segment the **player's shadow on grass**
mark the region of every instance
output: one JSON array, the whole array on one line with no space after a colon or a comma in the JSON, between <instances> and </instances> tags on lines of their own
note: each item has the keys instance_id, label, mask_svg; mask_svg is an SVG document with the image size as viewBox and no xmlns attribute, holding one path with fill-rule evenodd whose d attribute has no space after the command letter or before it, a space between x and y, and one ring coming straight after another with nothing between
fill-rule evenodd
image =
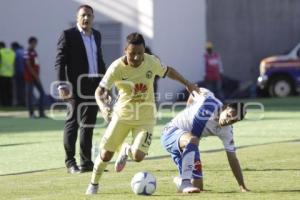
<instances>
[{"instance_id":1,"label":"player's shadow on grass","mask_svg":"<svg viewBox=\"0 0 300 200\"><path fill-rule=\"evenodd\" d=\"M24 118L6 117L2 117L0 123L0 128L1 126L0 134L7 134L11 133L18 134L23 134L37 132L37 133L47 131L62 131L64 126L64 121L58 121L50 119L34 119Z\"/></svg>"},{"instance_id":2,"label":"player's shadow on grass","mask_svg":"<svg viewBox=\"0 0 300 200\"><path fill-rule=\"evenodd\" d=\"M44 172L52 170L64 169L62 167L58 167L58 168L45 169L37 170L23 172L13 173L4 174L0 174L0 176L13 176L17 175L30 174L35 173Z\"/></svg>"},{"instance_id":3,"label":"player's shadow on grass","mask_svg":"<svg viewBox=\"0 0 300 200\"><path fill-rule=\"evenodd\" d=\"M243 170L243 171L247 171L250 172L255 171L253 172L264 171L300 171L300 168L296 169L297 168L293 169L283 169L285 168L281 169L278 168L274 169L252 169L246 168L244 169ZM220 172L218 171L232 171L229 169L207 169L204 171L212 171L212 172L216 171ZM169 171L171 170L166 170Z\"/></svg>"},{"instance_id":4,"label":"player's shadow on grass","mask_svg":"<svg viewBox=\"0 0 300 200\"><path fill-rule=\"evenodd\" d=\"M288 121L293 119L297 119L297 116L293 117L283 117L285 118L281 117L264 117L263 120L272 121Z\"/></svg>"},{"instance_id":5,"label":"player's shadow on grass","mask_svg":"<svg viewBox=\"0 0 300 200\"><path fill-rule=\"evenodd\" d=\"M300 191L300 189L285 189L287 190L281 189L283 190L272 190L258 191L250 191L253 193L299 193Z\"/></svg>"},{"instance_id":6,"label":"player's shadow on grass","mask_svg":"<svg viewBox=\"0 0 300 200\"><path fill-rule=\"evenodd\" d=\"M15 146L26 145L37 144L42 142L28 142L26 143L19 143L5 144L1 144L0 147L8 147ZM48 140L47 142L49 142Z\"/></svg>"},{"instance_id":7,"label":"player's shadow on grass","mask_svg":"<svg viewBox=\"0 0 300 200\"><path fill-rule=\"evenodd\" d=\"M266 143L258 144L247 145L241 146L236 147L236 149L240 149L252 147L261 146L267 145L274 144L289 143L300 142L300 139L294 139L296 140L292 140L278 141ZM167 158L171 156L169 155L164 155L160 156L156 156L150 157L145 158L145 160L154 160L158 159ZM220 149L205 150L200 152L203 153L211 153L222 152L225 150L222 148L218 148Z\"/></svg>"},{"instance_id":8,"label":"player's shadow on grass","mask_svg":"<svg viewBox=\"0 0 300 200\"><path fill-rule=\"evenodd\" d=\"M210 190L209 193L220 194L229 194L242 193L238 190L226 191L214 191Z\"/></svg>"},{"instance_id":9,"label":"player's shadow on grass","mask_svg":"<svg viewBox=\"0 0 300 200\"><path fill-rule=\"evenodd\" d=\"M300 190L295 189L295 190L288 189L286 190L282 189L284 190L274 190L258 191L254 191L252 190L246 193L289 193L293 192L297 193L300 192ZM214 191L210 190L209 193L222 194L228 194L241 193L243 192L237 191L239 190L229 191Z\"/></svg>"},{"instance_id":10,"label":"player's shadow on grass","mask_svg":"<svg viewBox=\"0 0 300 200\"><path fill-rule=\"evenodd\" d=\"M242 170L245 171L300 171L300 168L296 169L298 168L290 169L281 169L277 168L273 169L269 168L271 169L252 169L246 168Z\"/></svg>"}]
</instances>

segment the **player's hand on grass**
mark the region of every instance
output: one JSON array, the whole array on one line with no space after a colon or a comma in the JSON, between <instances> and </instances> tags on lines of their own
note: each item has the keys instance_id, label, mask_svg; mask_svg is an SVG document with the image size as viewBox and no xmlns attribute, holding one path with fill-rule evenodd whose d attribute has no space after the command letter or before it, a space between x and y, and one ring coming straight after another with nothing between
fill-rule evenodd
<instances>
[{"instance_id":1,"label":"player's hand on grass","mask_svg":"<svg viewBox=\"0 0 300 200\"><path fill-rule=\"evenodd\" d=\"M240 186L240 191L243 192L249 192L250 190L244 186Z\"/></svg>"}]
</instances>

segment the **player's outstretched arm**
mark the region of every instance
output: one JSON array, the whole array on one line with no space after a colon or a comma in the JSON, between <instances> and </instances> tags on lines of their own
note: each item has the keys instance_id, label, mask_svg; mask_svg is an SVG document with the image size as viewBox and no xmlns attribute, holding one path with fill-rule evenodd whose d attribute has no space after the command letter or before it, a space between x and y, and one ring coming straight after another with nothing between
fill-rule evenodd
<instances>
[{"instance_id":1,"label":"player's outstretched arm","mask_svg":"<svg viewBox=\"0 0 300 200\"><path fill-rule=\"evenodd\" d=\"M241 168L237 157L235 152L226 152L227 154L228 161L232 171L239 185L240 189L241 192L245 192L250 191L245 185Z\"/></svg>"},{"instance_id":2,"label":"player's outstretched arm","mask_svg":"<svg viewBox=\"0 0 300 200\"><path fill-rule=\"evenodd\" d=\"M190 94L189 97L187 101L187 106L188 106L192 105L195 101L195 99L203 99L203 97L208 96L214 96L213 93L211 93L208 89L201 87L199 87L198 90L198 92L195 92L195 91Z\"/></svg>"},{"instance_id":3,"label":"player's outstretched arm","mask_svg":"<svg viewBox=\"0 0 300 200\"><path fill-rule=\"evenodd\" d=\"M186 88L191 94L194 91L198 91L198 87L187 80L178 72L173 68L168 66L168 70L167 75L168 77L181 83L186 86Z\"/></svg>"},{"instance_id":4,"label":"player's outstretched arm","mask_svg":"<svg viewBox=\"0 0 300 200\"><path fill-rule=\"evenodd\" d=\"M111 92L105 88L98 86L95 92L95 97L97 104L99 107L103 117L105 120L105 121L109 123L111 119L112 105L111 107L112 101L112 99Z\"/></svg>"}]
</instances>

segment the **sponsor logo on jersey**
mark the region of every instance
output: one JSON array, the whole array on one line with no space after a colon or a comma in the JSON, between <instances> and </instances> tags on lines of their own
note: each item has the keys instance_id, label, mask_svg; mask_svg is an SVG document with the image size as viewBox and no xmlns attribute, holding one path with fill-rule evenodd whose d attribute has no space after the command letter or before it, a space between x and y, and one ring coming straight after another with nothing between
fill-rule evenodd
<instances>
[{"instance_id":1,"label":"sponsor logo on jersey","mask_svg":"<svg viewBox=\"0 0 300 200\"><path fill-rule=\"evenodd\" d=\"M137 83L136 85L135 83L134 90L134 94L145 93L147 90L147 86L145 84L141 83Z\"/></svg>"},{"instance_id":2,"label":"sponsor logo on jersey","mask_svg":"<svg viewBox=\"0 0 300 200\"><path fill-rule=\"evenodd\" d=\"M142 83L136 83L134 86L134 94L132 98L131 102L144 102L147 96L147 92L148 90L147 85L146 85Z\"/></svg>"}]
</instances>

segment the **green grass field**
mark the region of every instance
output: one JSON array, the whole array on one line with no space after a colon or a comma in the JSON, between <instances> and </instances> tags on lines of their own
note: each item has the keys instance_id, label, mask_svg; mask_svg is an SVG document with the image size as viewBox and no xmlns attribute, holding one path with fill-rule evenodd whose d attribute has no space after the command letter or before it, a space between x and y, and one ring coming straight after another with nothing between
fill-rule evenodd
<instances>
[{"instance_id":1,"label":"green grass field","mask_svg":"<svg viewBox=\"0 0 300 200\"><path fill-rule=\"evenodd\" d=\"M148 159L140 163L129 162L124 171L118 174L113 171L112 165L108 166L109 171L104 173L99 194L87 197L84 193L90 178L90 173L74 175L67 174L64 165L64 153L62 143L63 121L48 119L29 119L24 111L5 110L0 112L0 199L14 199L25 200L34 199L38 200L55 199L69 200L78 199L164 199L260 199L300 199L300 97L284 99L272 99L250 100L263 103L265 112L249 111L246 120L235 125L234 132L238 155L244 174L245 181L251 192L247 193L240 193L236 182L230 170L220 141L216 138L207 138L200 142L201 157L205 176L204 181L205 192L199 194L187 195L178 194L172 181L172 177L178 175L175 166L160 145L159 139L162 126L172 118L172 114L168 109L162 110L162 117L155 128L154 139L150 150ZM130 183L131 178L137 171L149 171L157 177L157 190L154 195L146 197L136 196L131 192ZM104 126L95 130L94 142L95 146L99 141L104 130ZM55 114L63 117L63 112Z\"/></svg>"}]
</instances>

